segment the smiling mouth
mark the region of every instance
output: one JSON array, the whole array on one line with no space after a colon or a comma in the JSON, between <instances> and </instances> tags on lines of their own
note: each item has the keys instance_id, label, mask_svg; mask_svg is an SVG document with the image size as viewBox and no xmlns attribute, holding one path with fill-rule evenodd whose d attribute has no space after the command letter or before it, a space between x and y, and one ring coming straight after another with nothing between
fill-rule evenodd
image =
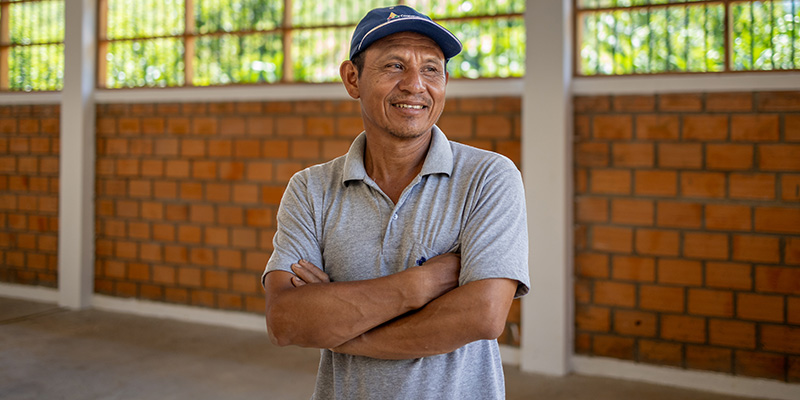
<instances>
[{"instance_id":1,"label":"smiling mouth","mask_svg":"<svg viewBox=\"0 0 800 400\"><path fill-rule=\"evenodd\" d=\"M396 108L407 109L411 109L420 110L425 108L428 106L420 105L416 105L399 103L395 103L391 105Z\"/></svg>"}]
</instances>

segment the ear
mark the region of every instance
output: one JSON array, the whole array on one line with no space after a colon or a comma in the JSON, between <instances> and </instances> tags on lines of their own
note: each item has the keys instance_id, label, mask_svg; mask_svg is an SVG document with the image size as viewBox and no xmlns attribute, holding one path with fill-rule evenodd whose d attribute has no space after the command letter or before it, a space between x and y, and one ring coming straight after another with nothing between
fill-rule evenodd
<instances>
[{"instance_id":1,"label":"ear","mask_svg":"<svg viewBox=\"0 0 800 400\"><path fill-rule=\"evenodd\" d=\"M446 78L445 83L448 84L449 82L449 73L447 70L445 73Z\"/></svg>"},{"instance_id":2,"label":"ear","mask_svg":"<svg viewBox=\"0 0 800 400\"><path fill-rule=\"evenodd\" d=\"M350 96L354 99L360 98L360 95L358 85L358 72L356 66L349 60L345 60L340 66L340 76L347 91Z\"/></svg>"}]
</instances>

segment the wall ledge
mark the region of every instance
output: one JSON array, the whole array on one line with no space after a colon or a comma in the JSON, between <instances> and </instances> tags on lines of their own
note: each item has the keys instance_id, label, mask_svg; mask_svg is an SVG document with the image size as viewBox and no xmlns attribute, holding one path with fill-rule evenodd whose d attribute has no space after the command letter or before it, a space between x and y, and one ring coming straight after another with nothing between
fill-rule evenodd
<instances>
[{"instance_id":1,"label":"wall ledge","mask_svg":"<svg viewBox=\"0 0 800 400\"><path fill-rule=\"evenodd\" d=\"M572 356L572 362L573 372L580 375L598 376L644 382L739 396L745 396L764 399L787 400L793 400L800 399L800 384L791 384L778 381L703 371L681 369L677 368L651 365L602 357Z\"/></svg>"}]
</instances>

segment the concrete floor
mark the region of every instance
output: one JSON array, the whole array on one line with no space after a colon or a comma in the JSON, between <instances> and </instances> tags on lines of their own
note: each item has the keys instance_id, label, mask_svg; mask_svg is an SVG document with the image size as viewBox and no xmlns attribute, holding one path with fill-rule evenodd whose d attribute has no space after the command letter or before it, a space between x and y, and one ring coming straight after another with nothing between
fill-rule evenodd
<instances>
[{"instance_id":1,"label":"concrete floor","mask_svg":"<svg viewBox=\"0 0 800 400\"><path fill-rule=\"evenodd\" d=\"M53 305L0 297L0 399L264 399L279 400L308 399L312 393L319 351L299 348L279 348L271 345L265 333L93 310L67 311ZM581 400L642 399L721 400L733 397L649 384L596 377L574 376L555 378L523 373L512 367L506 367L507 399Z\"/></svg>"}]
</instances>

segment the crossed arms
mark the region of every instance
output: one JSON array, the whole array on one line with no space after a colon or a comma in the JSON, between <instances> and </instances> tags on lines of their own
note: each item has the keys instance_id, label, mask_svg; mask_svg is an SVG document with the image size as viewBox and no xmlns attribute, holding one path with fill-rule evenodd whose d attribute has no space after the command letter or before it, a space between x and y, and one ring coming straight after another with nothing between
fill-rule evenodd
<instances>
[{"instance_id":1,"label":"crossed arms","mask_svg":"<svg viewBox=\"0 0 800 400\"><path fill-rule=\"evenodd\" d=\"M408 359L448 353L472 341L497 338L502 332L517 286L516 280L500 278L484 279L458 286L460 256L447 253L431 259L421 266L410 268L395 274L369 280L345 282L330 282L324 272L309 262L302 260L291 266L296 275L283 271L272 271L265 276L267 325L271 341L279 346L296 345L304 347L325 348L341 353L387 359Z\"/></svg>"}]
</instances>

